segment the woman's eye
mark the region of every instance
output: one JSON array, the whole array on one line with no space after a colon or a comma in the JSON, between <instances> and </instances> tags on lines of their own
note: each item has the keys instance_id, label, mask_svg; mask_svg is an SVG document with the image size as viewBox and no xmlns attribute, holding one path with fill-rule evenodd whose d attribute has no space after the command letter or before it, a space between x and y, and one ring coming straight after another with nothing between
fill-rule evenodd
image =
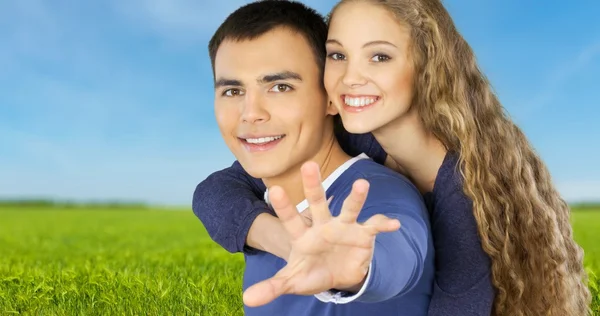
<instances>
[{"instance_id":1,"label":"woman's eye","mask_svg":"<svg viewBox=\"0 0 600 316\"><path fill-rule=\"evenodd\" d=\"M371 60L375 62L383 62L387 61L391 59L390 57L384 54L376 54Z\"/></svg>"},{"instance_id":2,"label":"woman's eye","mask_svg":"<svg viewBox=\"0 0 600 316\"><path fill-rule=\"evenodd\" d=\"M346 57L342 54L338 53L333 53L328 55L329 58L335 60L342 60Z\"/></svg>"}]
</instances>

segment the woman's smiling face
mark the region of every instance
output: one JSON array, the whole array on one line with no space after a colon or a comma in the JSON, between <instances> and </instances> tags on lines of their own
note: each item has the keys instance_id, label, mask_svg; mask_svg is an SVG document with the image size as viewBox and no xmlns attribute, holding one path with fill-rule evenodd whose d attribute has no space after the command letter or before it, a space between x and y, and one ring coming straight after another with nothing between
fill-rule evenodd
<instances>
[{"instance_id":1,"label":"woman's smiling face","mask_svg":"<svg viewBox=\"0 0 600 316\"><path fill-rule=\"evenodd\" d=\"M408 28L400 24L392 13L380 6L359 1L342 4L337 8L331 19L326 47L327 53L324 81L329 97L340 113L344 126L350 133L365 133L374 131L406 114L412 106L414 67L410 57L410 33Z\"/></svg>"}]
</instances>

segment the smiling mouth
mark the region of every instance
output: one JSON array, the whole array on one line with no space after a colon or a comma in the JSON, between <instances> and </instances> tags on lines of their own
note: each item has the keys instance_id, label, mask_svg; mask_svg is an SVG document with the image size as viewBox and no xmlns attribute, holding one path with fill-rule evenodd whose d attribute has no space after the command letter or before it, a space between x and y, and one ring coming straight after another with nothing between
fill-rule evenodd
<instances>
[{"instance_id":1,"label":"smiling mouth","mask_svg":"<svg viewBox=\"0 0 600 316\"><path fill-rule=\"evenodd\" d=\"M344 109L350 112L360 112L372 106L378 102L381 98L381 97L373 95L349 96L351 95L341 95L341 100L344 105Z\"/></svg>"},{"instance_id":2,"label":"smiling mouth","mask_svg":"<svg viewBox=\"0 0 600 316\"><path fill-rule=\"evenodd\" d=\"M242 144L248 151L253 152L262 152L270 150L276 147L286 135L277 135L275 136L256 137L248 138L242 138L238 137L238 138Z\"/></svg>"},{"instance_id":3,"label":"smiling mouth","mask_svg":"<svg viewBox=\"0 0 600 316\"><path fill-rule=\"evenodd\" d=\"M254 138L240 138L244 141L251 144L255 144L260 145L275 141L284 137L286 135L279 135L277 136L273 136Z\"/></svg>"}]
</instances>

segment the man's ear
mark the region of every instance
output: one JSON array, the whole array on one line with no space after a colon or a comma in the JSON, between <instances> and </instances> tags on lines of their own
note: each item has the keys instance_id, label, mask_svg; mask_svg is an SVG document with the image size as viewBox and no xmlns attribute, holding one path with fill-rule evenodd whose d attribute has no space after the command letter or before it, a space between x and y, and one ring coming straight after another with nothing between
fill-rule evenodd
<instances>
[{"instance_id":1,"label":"man's ear","mask_svg":"<svg viewBox=\"0 0 600 316\"><path fill-rule=\"evenodd\" d=\"M329 101L328 103L327 110L327 114L330 115L334 116L338 114L339 114L339 112L335 106L333 105L332 101Z\"/></svg>"}]
</instances>

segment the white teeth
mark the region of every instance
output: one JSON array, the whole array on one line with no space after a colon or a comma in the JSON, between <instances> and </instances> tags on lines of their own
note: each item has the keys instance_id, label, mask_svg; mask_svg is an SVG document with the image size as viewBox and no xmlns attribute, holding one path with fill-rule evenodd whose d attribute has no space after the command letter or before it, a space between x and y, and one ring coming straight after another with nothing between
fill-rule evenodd
<instances>
[{"instance_id":1,"label":"white teeth","mask_svg":"<svg viewBox=\"0 0 600 316\"><path fill-rule=\"evenodd\" d=\"M354 107L360 107L364 106L369 105L377 101L377 98L373 97L358 97L360 98L345 97L344 101L346 105Z\"/></svg>"},{"instance_id":2,"label":"white teeth","mask_svg":"<svg viewBox=\"0 0 600 316\"><path fill-rule=\"evenodd\" d=\"M249 138L245 140L249 143L256 144L263 144L271 142L279 139L283 137L282 135L280 136L269 137L253 138Z\"/></svg>"}]
</instances>

